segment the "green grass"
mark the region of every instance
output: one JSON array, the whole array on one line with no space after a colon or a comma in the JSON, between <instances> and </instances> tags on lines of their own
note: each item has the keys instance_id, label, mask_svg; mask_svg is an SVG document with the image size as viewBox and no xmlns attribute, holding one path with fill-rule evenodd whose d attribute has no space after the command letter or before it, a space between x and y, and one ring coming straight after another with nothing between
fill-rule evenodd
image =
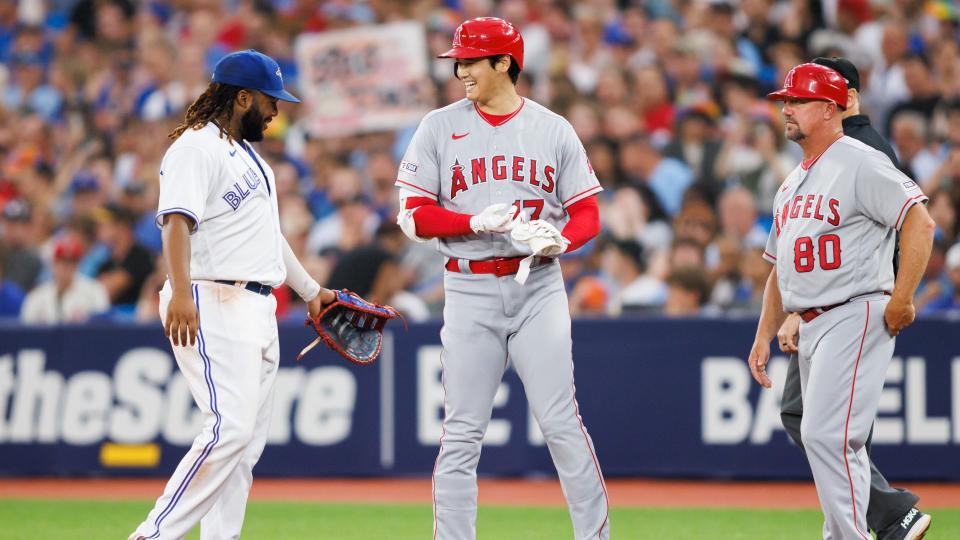
<instances>
[{"instance_id":1,"label":"green grass","mask_svg":"<svg viewBox=\"0 0 960 540\"><path fill-rule=\"evenodd\" d=\"M432 517L429 505L338 504L270 502L254 502L249 505L244 526L243 540L314 539L349 540L394 540L431 538ZM819 511L757 510L681 508L676 509L616 508L611 512L613 539L701 540L807 540L819 537L821 519ZM150 501L121 501L27 500L0 499L0 540L125 539L152 506ZM548 508L483 506L478 513L478 539L552 540L573 538L565 508ZM927 538L932 540L960 538L960 510L933 510L934 524ZM196 530L186 538L196 540L199 536Z\"/></svg>"}]
</instances>

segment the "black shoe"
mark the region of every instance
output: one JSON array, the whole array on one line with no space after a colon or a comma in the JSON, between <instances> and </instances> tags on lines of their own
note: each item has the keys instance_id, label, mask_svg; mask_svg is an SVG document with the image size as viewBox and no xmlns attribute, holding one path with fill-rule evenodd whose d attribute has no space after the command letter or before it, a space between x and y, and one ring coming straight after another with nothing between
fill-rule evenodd
<instances>
[{"instance_id":1,"label":"black shoe","mask_svg":"<svg viewBox=\"0 0 960 540\"><path fill-rule=\"evenodd\" d=\"M895 522L882 531L878 533L877 540L919 540L924 537L931 524L931 516L922 512L918 509L914 507L899 520Z\"/></svg>"}]
</instances>

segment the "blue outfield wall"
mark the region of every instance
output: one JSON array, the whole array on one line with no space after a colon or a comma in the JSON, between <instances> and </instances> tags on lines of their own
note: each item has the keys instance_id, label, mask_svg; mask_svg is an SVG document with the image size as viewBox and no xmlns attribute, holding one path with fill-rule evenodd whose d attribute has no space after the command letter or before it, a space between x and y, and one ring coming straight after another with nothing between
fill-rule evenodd
<instances>
[{"instance_id":1,"label":"blue outfield wall","mask_svg":"<svg viewBox=\"0 0 960 540\"><path fill-rule=\"evenodd\" d=\"M751 380L745 361L755 329L754 320L647 320L575 321L574 328L577 399L606 474L704 478L782 479L810 477L806 462L784 433L779 418L779 400L787 359L775 356L769 369L776 388L764 391ZM0 326L0 475L168 475L200 429L200 417L158 325L142 326L81 326L47 329ZM430 475L441 435L443 392L440 377L438 322L389 332L381 359L374 366L354 366L320 346L298 365L291 359L312 336L307 329L294 325L281 327L281 366L268 445L257 467L257 475L309 476ZM896 356L889 370L874 438L874 459L891 479L960 481L960 356L957 352L958 323L925 319L898 337ZM480 473L502 475L553 474L549 453L530 417L519 378L510 370L497 395L480 465ZM103 445L107 443L158 444L160 463L150 467L114 467L100 462Z\"/></svg>"}]
</instances>

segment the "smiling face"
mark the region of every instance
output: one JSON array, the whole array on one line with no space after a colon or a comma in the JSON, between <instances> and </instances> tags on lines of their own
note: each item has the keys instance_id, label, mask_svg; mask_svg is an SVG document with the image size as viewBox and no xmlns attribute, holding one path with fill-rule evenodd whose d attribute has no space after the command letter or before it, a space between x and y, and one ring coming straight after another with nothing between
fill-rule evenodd
<instances>
[{"instance_id":1,"label":"smiling face","mask_svg":"<svg viewBox=\"0 0 960 540\"><path fill-rule=\"evenodd\" d=\"M792 141L799 142L803 140L825 120L832 116L830 109L836 106L831 102L819 100L789 97L784 99L782 108L785 124L785 137Z\"/></svg>"},{"instance_id":2,"label":"smiling face","mask_svg":"<svg viewBox=\"0 0 960 540\"><path fill-rule=\"evenodd\" d=\"M480 101L485 101L498 92L504 84L511 85L507 73L511 63L511 58L505 55L497 58L493 64L486 58L457 59L455 66L455 75L463 83L467 99L475 102Z\"/></svg>"},{"instance_id":3,"label":"smiling face","mask_svg":"<svg viewBox=\"0 0 960 540\"><path fill-rule=\"evenodd\" d=\"M241 116L240 121L240 134L243 139L252 142L257 142L263 140L265 130L270 122L278 113L277 99L255 91L243 90L238 93L237 102Z\"/></svg>"}]
</instances>

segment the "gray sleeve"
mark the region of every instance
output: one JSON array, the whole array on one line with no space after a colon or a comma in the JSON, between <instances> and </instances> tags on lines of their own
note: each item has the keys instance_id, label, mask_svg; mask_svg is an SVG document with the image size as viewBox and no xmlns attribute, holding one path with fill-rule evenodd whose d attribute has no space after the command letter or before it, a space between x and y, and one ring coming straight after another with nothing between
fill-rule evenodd
<instances>
[{"instance_id":1,"label":"gray sleeve","mask_svg":"<svg viewBox=\"0 0 960 540\"><path fill-rule=\"evenodd\" d=\"M772 226L770 231L764 251L763 258L772 264L776 264L777 258L777 243L776 226Z\"/></svg>"},{"instance_id":2,"label":"gray sleeve","mask_svg":"<svg viewBox=\"0 0 960 540\"><path fill-rule=\"evenodd\" d=\"M927 198L918 184L894 167L891 161L878 155L863 159L857 171L855 181L856 201L860 210L874 221L893 228L899 229L908 210L912 205L925 202Z\"/></svg>"},{"instance_id":3,"label":"gray sleeve","mask_svg":"<svg viewBox=\"0 0 960 540\"><path fill-rule=\"evenodd\" d=\"M602 188L589 161L584 147L570 124L565 121L559 135L560 139L558 143L560 148L558 168L555 179L558 198L564 208L592 195L599 193Z\"/></svg>"},{"instance_id":4,"label":"gray sleeve","mask_svg":"<svg viewBox=\"0 0 960 540\"><path fill-rule=\"evenodd\" d=\"M415 193L419 196L424 196L439 200L440 183L439 170L439 157L437 147L437 140L428 117L424 118L414 135L408 147L400 164L395 185L399 188Z\"/></svg>"}]
</instances>

